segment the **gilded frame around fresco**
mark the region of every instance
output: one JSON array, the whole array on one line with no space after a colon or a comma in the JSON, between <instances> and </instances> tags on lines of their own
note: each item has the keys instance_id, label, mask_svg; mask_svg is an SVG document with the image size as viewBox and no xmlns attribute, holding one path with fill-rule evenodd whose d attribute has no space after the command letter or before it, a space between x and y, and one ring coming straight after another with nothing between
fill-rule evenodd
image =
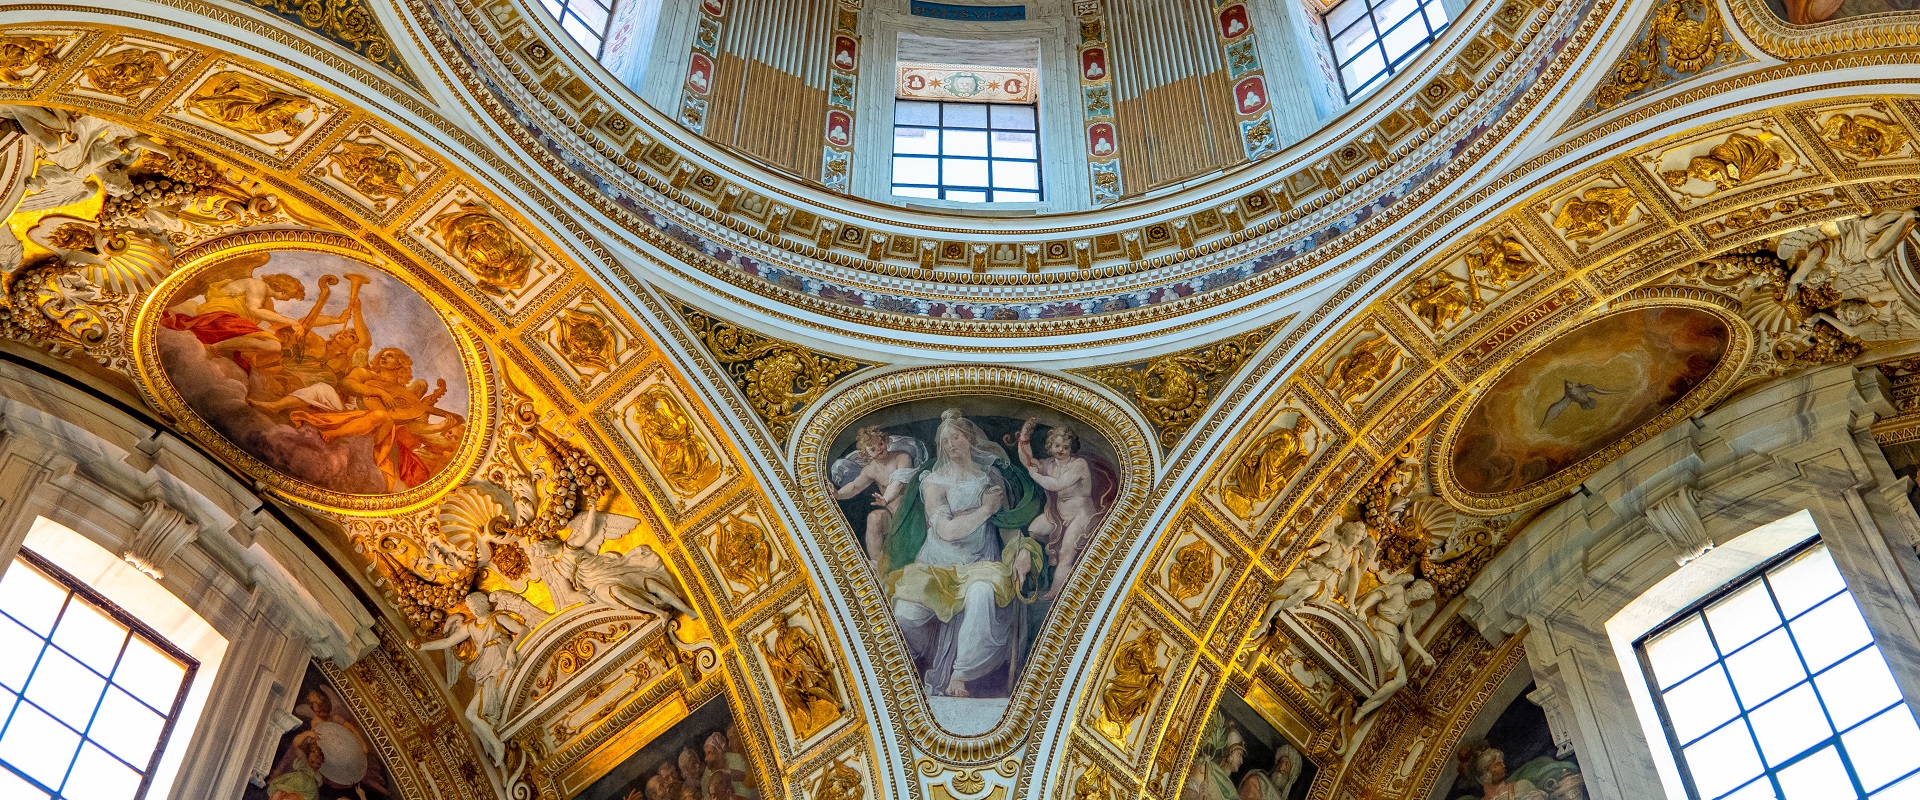
<instances>
[{"instance_id":1,"label":"gilded frame around fresco","mask_svg":"<svg viewBox=\"0 0 1920 800\"><path fill-rule=\"evenodd\" d=\"M798 422L793 457L807 522L817 531L837 582L850 592L875 664L888 666L880 677L890 717L900 720L916 746L939 758L978 764L1011 754L1020 743L1035 735L1048 695L1060 691L1077 638L1092 626L1095 600L1111 580L1125 523L1142 515L1156 464L1150 436L1126 409L1101 394L1061 378L1021 369L986 364L896 370L866 378L831 396ZM1089 566L1070 577L1035 643L1026 668L1011 693L1008 708L993 729L974 737L944 731L933 715L903 640L852 529L828 493L826 483L833 436L872 412L906 401L966 395L999 397L1034 403L1057 411L1105 437L1119 459L1120 494L1101 529L1085 547L1080 563Z\"/></svg>"},{"instance_id":2,"label":"gilded frame around fresco","mask_svg":"<svg viewBox=\"0 0 1920 800\"><path fill-rule=\"evenodd\" d=\"M1703 381L1678 402L1620 438L1550 476L1515 490L1490 495L1474 493L1461 486L1454 472L1451 455L1474 402L1490 386L1561 337L1544 337L1525 348L1509 354L1498 367L1487 371L1466 391L1458 412L1447 416L1428 455L1435 486L1446 501L1475 514L1488 515L1519 511L1558 498L1606 464L1726 395L1743 373L1753 354L1755 336L1752 326L1740 315L1740 303L1734 298L1701 289L1659 286L1633 290L1592 314L1566 324L1562 337L1583 326L1626 312L1650 308L1683 308L1707 311L1725 323L1730 335L1727 353Z\"/></svg>"},{"instance_id":3,"label":"gilded frame around fresco","mask_svg":"<svg viewBox=\"0 0 1920 800\"><path fill-rule=\"evenodd\" d=\"M131 339L137 365L138 385L154 407L222 459L252 476L273 493L321 510L354 517L414 512L431 505L451 489L465 482L479 466L495 419L491 371L480 340L441 305L431 301L431 290L402 270L380 265L378 257L347 236L314 230L264 230L239 233L213 240L182 254L181 266L145 296L131 325ZM468 386L467 429L452 461L429 481L400 493L376 495L339 492L290 476L270 466L223 436L188 406L161 367L156 334L168 300L179 287L209 269L243 254L295 250L330 254L349 259L403 283L435 309L459 352Z\"/></svg>"}]
</instances>

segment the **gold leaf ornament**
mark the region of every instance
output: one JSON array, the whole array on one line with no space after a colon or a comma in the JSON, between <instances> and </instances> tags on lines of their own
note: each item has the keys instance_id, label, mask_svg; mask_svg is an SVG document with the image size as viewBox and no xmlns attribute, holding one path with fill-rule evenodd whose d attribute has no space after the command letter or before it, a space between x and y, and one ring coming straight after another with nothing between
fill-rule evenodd
<instances>
[{"instance_id":1,"label":"gold leaf ornament","mask_svg":"<svg viewBox=\"0 0 1920 800\"><path fill-rule=\"evenodd\" d=\"M101 57L86 68L85 74L94 88L106 93L129 99L136 97L147 90L158 86L172 71L167 60L160 52L130 47Z\"/></svg>"},{"instance_id":2,"label":"gold leaf ornament","mask_svg":"<svg viewBox=\"0 0 1920 800\"><path fill-rule=\"evenodd\" d=\"M1585 190L1580 197L1567 200L1552 223L1570 239L1581 242L1600 237L1629 220L1637 203L1629 187L1593 187Z\"/></svg>"},{"instance_id":3,"label":"gold leaf ornament","mask_svg":"<svg viewBox=\"0 0 1920 800\"><path fill-rule=\"evenodd\" d=\"M589 372L608 372L612 370L616 347L616 337L606 319L597 310L584 306L579 308L563 310L559 316L556 343L560 353L568 362Z\"/></svg>"},{"instance_id":4,"label":"gold leaf ornament","mask_svg":"<svg viewBox=\"0 0 1920 800\"><path fill-rule=\"evenodd\" d=\"M60 59L57 53L64 42L61 38L49 36L13 35L0 37L0 81L17 84L26 80L27 74L37 70L51 69L59 65Z\"/></svg>"},{"instance_id":5,"label":"gold leaf ornament","mask_svg":"<svg viewBox=\"0 0 1920 800\"><path fill-rule=\"evenodd\" d=\"M761 647L773 672L787 715L799 739L807 739L844 714L830 664L813 634L790 619L776 632L772 644L762 643Z\"/></svg>"},{"instance_id":6,"label":"gold leaf ornament","mask_svg":"<svg viewBox=\"0 0 1920 800\"><path fill-rule=\"evenodd\" d=\"M1853 114L1841 113L1831 117L1821 126L1821 137L1829 147L1851 161L1871 161L1895 155L1905 149L1912 138L1900 124L1865 113Z\"/></svg>"},{"instance_id":7,"label":"gold leaf ornament","mask_svg":"<svg viewBox=\"0 0 1920 800\"><path fill-rule=\"evenodd\" d=\"M382 201L398 198L412 189L418 181L414 166L396 151L376 141L342 141L335 158L348 184L367 198Z\"/></svg>"},{"instance_id":8,"label":"gold leaf ornament","mask_svg":"<svg viewBox=\"0 0 1920 800\"><path fill-rule=\"evenodd\" d=\"M1114 656L1113 671L1100 693L1100 716L1095 725L1101 734L1116 744L1123 745L1129 727L1144 714L1163 687L1166 669L1158 663L1161 634L1156 629L1146 628L1132 639L1119 647Z\"/></svg>"},{"instance_id":9,"label":"gold leaf ornament","mask_svg":"<svg viewBox=\"0 0 1920 800\"><path fill-rule=\"evenodd\" d=\"M433 219L431 226L437 235L444 241L449 253L476 277L481 290L494 294L509 294L524 288L532 269L535 254L502 221L486 211L474 206L459 206Z\"/></svg>"},{"instance_id":10,"label":"gold leaf ornament","mask_svg":"<svg viewBox=\"0 0 1920 800\"><path fill-rule=\"evenodd\" d=\"M283 134L297 139L312 121L301 118L316 108L310 99L278 89L260 80L239 72L224 72L206 81L187 101L187 107L214 122L232 130L257 135Z\"/></svg>"},{"instance_id":11,"label":"gold leaf ornament","mask_svg":"<svg viewBox=\"0 0 1920 800\"><path fill-rule=\"evenodd\" d=\"M1223 505L1242 519L1251 520L1266 507L1306 464L1311 451L1305 439L1317 434L1317 428L1302 415L1289 427L1277 427L1262 435L1228 466L1222 478L1220 494Z\"/></svg>"},{"instance_id":12,"label":"gold leaf ornament","mask_svg":"<svg viewBox=\"0 0 1920 800\"><path fill-rule=\"evenodd\" d=\"M1214 550L1203 541L1195 540L1174 551L1166 576L1166 582L1169 591L1177 601L1183 602L1200 594L1214 577Z\"/></svg>"}]
</instances>

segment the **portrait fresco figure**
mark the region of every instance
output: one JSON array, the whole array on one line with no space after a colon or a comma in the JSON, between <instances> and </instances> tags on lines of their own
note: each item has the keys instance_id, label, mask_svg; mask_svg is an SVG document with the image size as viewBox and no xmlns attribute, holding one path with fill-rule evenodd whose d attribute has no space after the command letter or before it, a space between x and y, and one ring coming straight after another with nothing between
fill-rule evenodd
<instances>
[{"instance_id":1,"label":"portrait fresco figure","mask_svg":"<svg viewBox=\"0 0 1920 800\"><path fill-rule=\"evenodd\" d=\"M1233 692L1224 693L1200 735L1199 750L1180 787L1178 800L1303 800L1311 788L1318 771L1301 750L1276 731L1271 723Z\"/></svg>"},{"instance_id":2,"label":"portrait fresco figure","mask_svg":"<svg viewBox=\"0 0 1920 800\"><path fill-rule=\"evenodd\" d=\"M899 499L915 469L927 461L926 446L918 440L908 436L890 435L878 426L866 426L859 431L854 452L834 462L831 472L834 498L844 504L867 493L867 503L872 507L865 516L862 542L869 560L877 566L882 557L884 536L892 527ZM858 510L847 515L852 521Z\"/></svg>"},{"instance_id":3,"label":"portrait fresco figure","mask_svg":"<svg viewBox=\"0 0 1920 800\"><path fill-rule=\"evenodd\" d=\"M329 491L361 494L394 494L428 483L455 459L466 433L468 388L460 351L437 312L408 287L374 267L326 253L277 251L240 255L196 273L172 289L155 333L161 366L185 405L240 449L274 469ZM346 283L346 302L341 306L332 289Z\"/></svg>"},{"instance_id":4,"label":"portrait fresco figure","mask_svg":"<svg viewBox=\"0 0 1920 800\"><path fill-rule=\"evenodd\" d=\"M1026 470L956 408L944 412L936 434L933 462L909 478L887 547L883 568L895 616L917 661L923 662L926 687L932 696L969 697L967 684L1009 664L1014 658L1016 628L1026 621L1015 601L1032 602L1031 587L1045 561L1044 548L1023 532L1043 511L1047 499Z\"/></svg>"},{"instance_id":5,"label":"portrait fresco figure","mask_svg":"<svg viewBox=\"0 0 1920 800\"><path fill-rule=\"evenodd\" d=\"M1435 800L1584 800L1588 797L1578 762L1572 755L1561 755L1556 748L1543 710L1527 698L1536 688L1530 683L1505 707L1490 704L1481 714L1495 716L1483 738L1477 738L1463 744L1456 753L1455 778L1450 787L1442 784L1446 791L1436 790Z\"/></svg>"},{"instance_id":6,"label":"portrait fresco figure","mask_svg":"<svg viewBox=\"0 0 1920 800\"><path fill-rule=\"evenodd\" d=\"M309 666L291 714L300 722L283 736L263 786L247 786L241 800L386 800L395 796L388 775L362 725L347 707L340 694L315 667Z\"/></svg>"}]
</instances>

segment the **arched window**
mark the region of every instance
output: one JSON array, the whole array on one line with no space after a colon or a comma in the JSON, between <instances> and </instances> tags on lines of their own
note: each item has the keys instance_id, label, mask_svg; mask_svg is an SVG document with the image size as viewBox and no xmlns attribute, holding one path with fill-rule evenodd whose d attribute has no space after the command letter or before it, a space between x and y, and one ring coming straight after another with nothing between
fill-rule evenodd
<instances>
[{"instance_id":1,"label":"arched window","mask_svg":"<svg viewBox=\"0 0 1920 800\"><path fill-rule=\"evenodd\" d=\"M201 619L153 581L73 531L40 518L17 556L0 577L0 796L12 800L136 800L167 795L206 693L206 678L226 644ZM201 657L181 647L156 625L192 640Z\"/></svg>"},{"instance_id":2,"label":"arched window","mask_svg":"<svg viewBox=\"0 0 1920 800\"><path fill-rule=\"evenodd\" d=\"M1706 595L1636 641L1633 646L1662 729L1689 796L1698 800L1739 800L1781 798L1788 800L1887 800L1920 794L1920 730L1827 545L1814 537L1791 546ZM1804 512L1774 525L1798 523L1811 530L1811 520Z\"/></svg>"}]
</instances>

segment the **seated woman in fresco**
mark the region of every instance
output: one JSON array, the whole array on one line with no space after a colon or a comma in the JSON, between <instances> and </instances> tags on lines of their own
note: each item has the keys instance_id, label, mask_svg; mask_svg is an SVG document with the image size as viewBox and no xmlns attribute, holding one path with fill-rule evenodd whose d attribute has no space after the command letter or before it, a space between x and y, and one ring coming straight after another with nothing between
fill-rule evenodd
<instances>
[{"instance_id":1,"label":"seated woman in fresco","mask_svg":"<svg viewBox=\"0 0 1920 800\"><path fill-rule=\"evenodd\" d=\"M968 698L968 685L1017 660L1017 627L1024 622L1024 607L1034 600L1027 586L1045 564L1045 550L1023 531L1044 510L1045 496L1023 467L957 409L948 409L936 430L936 458L907 481L882 568L894 613L915 659L922 667L929 695Z\"/></svg>"}]
</instances>

